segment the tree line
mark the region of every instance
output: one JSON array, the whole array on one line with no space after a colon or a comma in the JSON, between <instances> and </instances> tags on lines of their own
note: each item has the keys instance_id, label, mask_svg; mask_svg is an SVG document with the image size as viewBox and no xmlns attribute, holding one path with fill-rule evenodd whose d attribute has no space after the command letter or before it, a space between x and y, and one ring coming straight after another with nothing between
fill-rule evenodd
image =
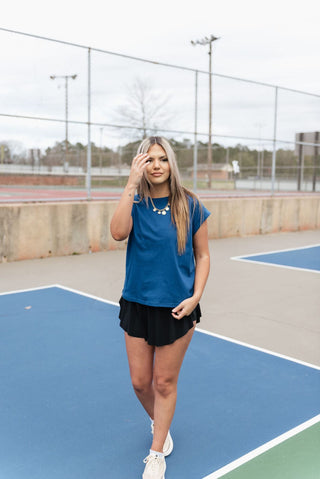
<instances>
[{"instance_id":1,"label":"tree line","mask_svg":"<svg viewBox=\"0 0 320 479\"><path fill-rule=\"evenodd\" d=\"M45 151L35 150L22 150L15 147L14 142L8 143L4 142L0 143L0 164L27 164L36 165L40 164L48 167L65 165L66 160L69 166L76 166L86 170L87 145L80 142L74 143L68 142L68 156L65 158L66 141L56 142L54 146L46 148ZM268 150L251 148L241 144L227 147L217 143L213 143L213 165L220 166L227 164L231 165L234 160L239 161L240 171L252 176L269 176L272 165L272 152ZM93 142L91 148L92 166L101 168L130 166L132 159L135 156L140 139L112 149L106 146L100 147ZM194 146L190 139L177 140L171 137L169 140L175 150L179 167L183 170L192 168L194 159ZM287 176L296 173L298 166L298 158L293 150L285 149L277 149L276 165L278 174L282 171ZM199 141L197 147L197 155L198 165L207 165L207 153L208 143ZM314 156L304 156L304 167L307 174L313 172ZM317 165L317 174L320 174L320 169Z\"/></svg>"}]
</instances>

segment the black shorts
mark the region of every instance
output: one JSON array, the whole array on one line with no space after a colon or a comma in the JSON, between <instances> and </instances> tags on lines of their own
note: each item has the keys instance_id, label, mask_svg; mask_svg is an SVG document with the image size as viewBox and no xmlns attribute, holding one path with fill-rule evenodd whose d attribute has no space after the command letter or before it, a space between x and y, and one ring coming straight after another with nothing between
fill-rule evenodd
<instances>
[{"instance_id":1,"label":"black shorts","mask_svg":"<svg viewBox=\"0 0 320 479\"><path fill-rule=\"evenodd\" d=\"M161 346L173 343L177 339L183 336L194 326L194 322L199 323L201 315L200 305L198 304L192 313L188 316L186 316L179 320L174 318L171 313L173 308L163 307L156 307L148 306L125 300L122 296L120 300L120 314L119 312L120 325L130 336L143 338L147 341L149 345L157 346Z\"/></svg>"}]
</instances>

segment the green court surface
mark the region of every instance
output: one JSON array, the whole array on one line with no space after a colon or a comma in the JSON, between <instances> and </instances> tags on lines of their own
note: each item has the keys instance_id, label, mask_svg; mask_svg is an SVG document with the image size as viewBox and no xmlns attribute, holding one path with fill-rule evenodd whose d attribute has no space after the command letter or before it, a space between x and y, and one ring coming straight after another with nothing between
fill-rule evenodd
<instances>
[{"instance_id":1,"label":"green court surface","mask_svg":"<svg viewBox=\"0 0 320 479\"><path fill-rule=\"evenodd\" d=\"M269 450L221 477L221 479L320 479L320 424L319 422L314 425Z\"/></svg>"}]
</instances>

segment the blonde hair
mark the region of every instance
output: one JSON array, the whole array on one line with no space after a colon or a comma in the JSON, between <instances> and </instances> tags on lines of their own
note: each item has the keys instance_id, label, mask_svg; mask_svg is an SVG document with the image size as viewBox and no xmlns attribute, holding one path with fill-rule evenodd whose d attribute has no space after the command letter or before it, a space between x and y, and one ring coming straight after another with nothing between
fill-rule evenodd
<instances>
[{"instance_id":1,"label":"blonde hair","mask_svg":"<svg viewBox=\"0 0 320 479\"><path fill-rule=\"evenodd\" d=\"M139 146L137 154L143 154L147 153L152 145L157 144L163 148L167 156L170 167L169 187L170 191L169 197L171 212L171 222L176 226L177 234L178 251L180 255L185 251L187 236L190 225L190 218L188 196L193 197L193 211L194 213L195 204L199 201L197 196L182 185L175 154L173 149L170 144L165 138L157 136L153 136L143 140ZM150 193L150 185L145 174L141 180L137 188L137 192L140 197L140 202L144 198L149 205Z\"/></svg>"}]
</instances>

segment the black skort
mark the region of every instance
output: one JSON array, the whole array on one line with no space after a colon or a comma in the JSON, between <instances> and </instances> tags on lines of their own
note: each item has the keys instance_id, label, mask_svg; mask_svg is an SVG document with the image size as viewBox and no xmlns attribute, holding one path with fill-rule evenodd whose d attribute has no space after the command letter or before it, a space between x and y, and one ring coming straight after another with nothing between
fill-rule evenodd
<instances>
[{"instance_id":1,"label":"black skort","mask_svg":"<svg viewBox=\"0 0 320 479\"><path fill-rule=\"evenodd\" d=\"M131 336L136 337L143 338L147 341L149 345L157 346L161 346L173 343L177 339L183 336L194 326L194 322L199 323L201 315L200 305L198 304L192 313L188 316L186 316L179 320L172 316L172 308L164 307L155 307L143 305L139 303L128 301L121 297L120 302L120 311L119 316L121 328Z\"/></svg>"}]
</instances>

